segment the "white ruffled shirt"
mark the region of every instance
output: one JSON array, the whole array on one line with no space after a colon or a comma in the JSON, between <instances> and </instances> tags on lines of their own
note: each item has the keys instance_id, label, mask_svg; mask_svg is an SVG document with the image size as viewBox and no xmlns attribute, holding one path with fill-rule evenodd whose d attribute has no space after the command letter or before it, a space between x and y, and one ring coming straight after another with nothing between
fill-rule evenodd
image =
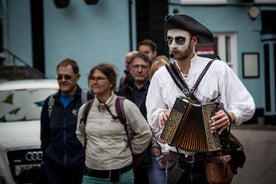
<instances>
[{"instance_id":1,"label":"white ruffled shirt","mask_svg":"<svg viewBox=\"0 0 276 184\"><path fill-rule=\"evenodd\" d=\"M250 119L254 114L255 110L255 106L253 98L234 72L225 62L216 59L211 65L207 72L199 84L194 94L202 104L206 103L219 96L219 99L224 105L225 110L229 112L233 112L236 118L236 124L239 125L243 122ZM156 72L151 80L146 101L148 123L149 123L151 127L158 128L159 126L159 119L164 112L171 110L177 97L184 96L183 92L177 86L170 75L165 66L163 66ZM195 55L192 59L188 76L182 75L190 90L193 86L204 68L210 60L209 58L200 57ZM171 146L167 146L167 149L171 150Z\"/></svg>"}]
</instances>

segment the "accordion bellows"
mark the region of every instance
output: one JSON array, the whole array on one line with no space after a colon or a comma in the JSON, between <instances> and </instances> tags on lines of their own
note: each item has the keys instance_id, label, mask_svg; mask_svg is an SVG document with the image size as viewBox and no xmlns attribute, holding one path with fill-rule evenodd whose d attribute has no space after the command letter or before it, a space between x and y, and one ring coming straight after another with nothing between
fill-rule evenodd
<instances>
[{"instance_id":1,"label":"accordion bellows","mask_svg":"<svg viewBox=\"0 0 276 184\"><path fill-rule=\"evenodd\" d=\"M210 123L210 119L215 112L215 103L208 103L203 105L197 104L190 102L183 98L177 98L174 105L167 122L161 135L161 139L170 145L175 146L186 151L195 152L209 152L219 150L221 149L220 139L217 133L211 131Z\"/></svg>"}]
</instances>

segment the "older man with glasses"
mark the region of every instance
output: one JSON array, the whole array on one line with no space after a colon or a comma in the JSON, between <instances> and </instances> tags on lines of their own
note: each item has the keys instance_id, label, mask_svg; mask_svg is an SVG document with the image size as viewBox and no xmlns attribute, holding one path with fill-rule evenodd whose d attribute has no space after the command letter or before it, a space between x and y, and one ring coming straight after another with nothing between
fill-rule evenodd
<instances>
[{"instance_id":1,"label":"older man with glasses","mask_svg":"<svg viewBox=\"0 0 276 184\"><path fill-rule=\"evenodd\" d=\"M130 73L133 79L133 81L125 85L121 88L120 89L117 94L125 97L135 103L138 107L140 111L143 115L146 120L146 112L145 101L149 84L149 74L151 63L150 59L149 58L146 54L139 52L137 53L132 55L132 56L130 60ZM134 170L135 179L134 183L137 184L143 183L144 184L148 184L149 182L148 170L149 170L151 163L151 143L150 143L147 148L140 156L140 163Z\"/></svg>"},{"instance_id":2,"label":"older man with glasses","mask_svg":"<svg viewBox=\"0 0 276 184\"><path fill-rule=\"evenodd\" d=\"M41 114L41 146L43 153L43 160L47 182L50 184L78 184L82 183L82 177L84 173L85 165L84 166L85 156L84 148L78 140L75 133L76 132L77 118L79 107L88 100L93 98L95 96L86 90L80 88L77 83L80 77L78 64L74 60L67 58L58 64L56 69L57 75L57 79L59 87L59 91L55 94L48 97L44 103Z\"/></svg>"}]
</instances>

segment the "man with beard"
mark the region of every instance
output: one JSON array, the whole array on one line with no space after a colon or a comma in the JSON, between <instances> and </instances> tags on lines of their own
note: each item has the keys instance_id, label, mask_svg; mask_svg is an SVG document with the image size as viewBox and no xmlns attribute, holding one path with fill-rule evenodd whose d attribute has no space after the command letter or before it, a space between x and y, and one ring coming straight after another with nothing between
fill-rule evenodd
<instances>
[{"instance_id":1,"label":"man with beard","mask_svg":"<svg viewBox=\"0 0 276 184\"><path fill-rule=\"evenodd\" d=\"M56 69L57 75L57 79L59 87L59 91L55 94L48 97L44 103L41 114L41 132L40 136L41 140L41 147L43 154L43 159L46 177L49 184L81 184L85 166L84 162L85 160L85 151L83 147L76 137L77 116L80 106L88 100L93 98L95 96L88 91L80 88L77 83L80 77L78 64L73 60L69 58L66 58L58 64Z\"/></svg>"},{"instance_id":2,"label":"man with beard","mask_svg":"<svg viewBox=\"0 0 276 184\"><path fill-rule=\"evenodd\" d=\"M255 105L252 97L237 76L225 62L218 60L214 60L193 94L198 100L201 105L215 100L221 102L224 106L225 111L221 110L217 111L211 118L210 122L212 131L216 131L220 134L232 124L241 125L241 123L250 119L253 115L255 111ZM166 40L171 53L171 57L175 60L173 64L178 72L179 76L185 81L189 89L193 88L202 71L211 59L198 56L195 52L195 45L200 44L213 43L213 36L210 30L196 20L189 16L181 14L175 15L169 15L165 17L165 28ZM148 121L151 127L158 131L162 131L168 119L176 98L187 95L184 91L180 90L172 78L166 67L161 67L155 74L151 80L146 100L147 116ZM180 168L180 172L177 179L177 173L174 169L168 170L167 179L174 175L175 183L186 183L201 184L208 183L205 172L205 162L206 156L202 153L191 152L160 142L161 149L166 157L160 157L161 168L166 169L166 158L172 158L175 154Z\"/></svg>"}]
</instances>

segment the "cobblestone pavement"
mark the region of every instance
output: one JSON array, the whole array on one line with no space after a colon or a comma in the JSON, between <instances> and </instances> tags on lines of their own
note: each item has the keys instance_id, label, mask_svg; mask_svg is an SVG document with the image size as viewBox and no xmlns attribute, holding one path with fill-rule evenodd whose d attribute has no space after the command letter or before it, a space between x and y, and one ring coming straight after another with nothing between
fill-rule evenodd
<instances>
[{"instance_id":1,"label":"cobblestone pavement","mask_svg":"<svg viewBox=\"0 0 276 184\"><path fill-rule=\"evenodd\" d=\"M247 157L243 168L238 168L238 175L235 175L232 183L235 184L276 184L276 126L272 126L244 125L240 126L242 127L232 129L232 133L240 140L244 147L245 152Z\"/></svg>"}]
</instances>

